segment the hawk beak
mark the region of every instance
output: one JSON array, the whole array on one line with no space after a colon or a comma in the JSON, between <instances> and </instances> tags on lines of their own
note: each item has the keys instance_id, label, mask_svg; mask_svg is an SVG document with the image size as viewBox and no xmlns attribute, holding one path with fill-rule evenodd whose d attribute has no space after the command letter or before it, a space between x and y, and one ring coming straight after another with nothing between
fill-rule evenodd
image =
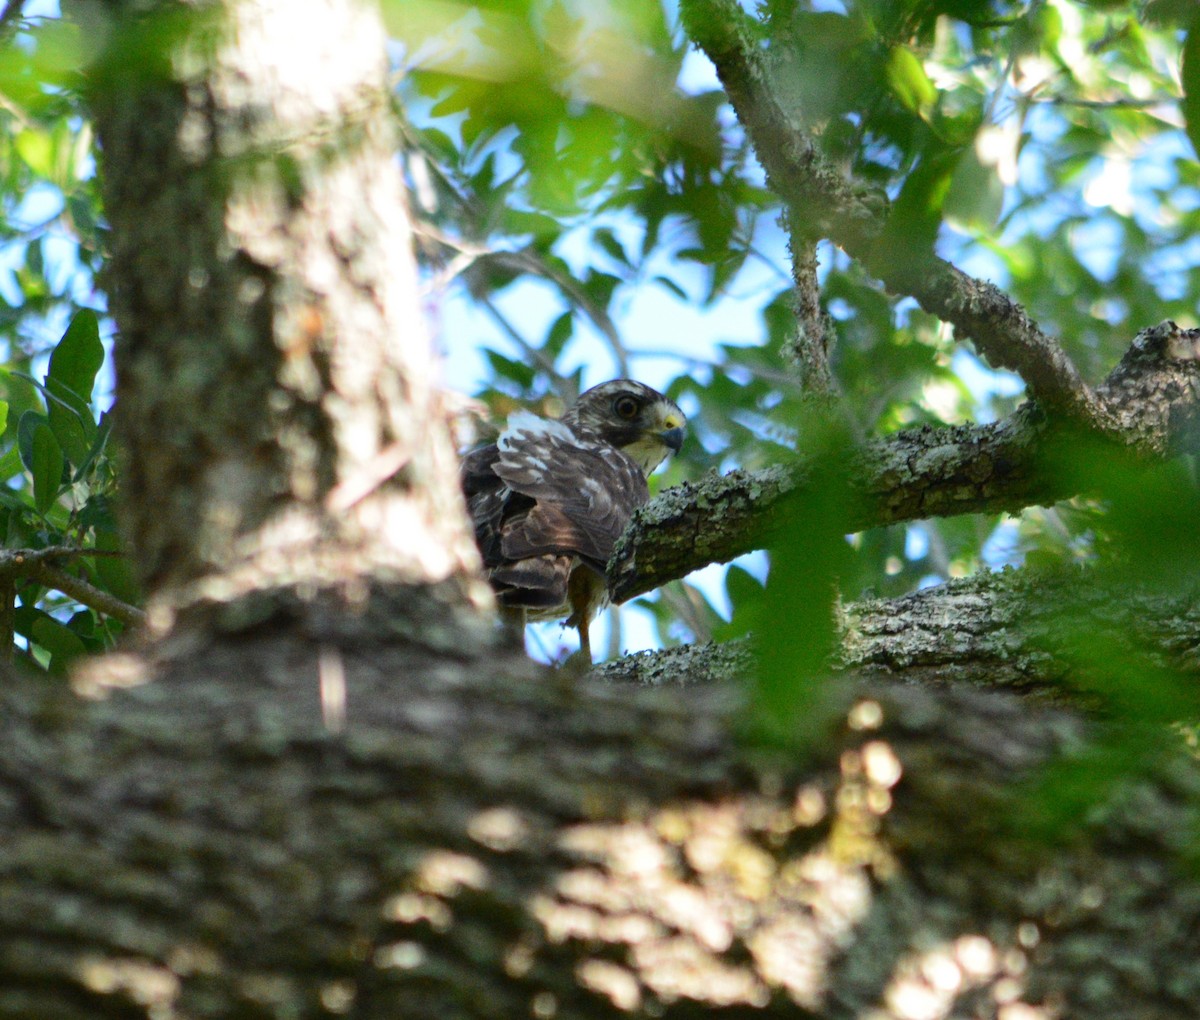
<instances>
[{"instance_id":1,"label":"hawk beak","mask_svg":"<svg viewBox=\"0 0 1200 1020\"><path fill-rule=\"evenodd\" d=\"M678 453L682 446L684 439L684 429L681 427L674 427L664 431L659 434L664 444L674 453Z\"/></svg>"}]
</instances>

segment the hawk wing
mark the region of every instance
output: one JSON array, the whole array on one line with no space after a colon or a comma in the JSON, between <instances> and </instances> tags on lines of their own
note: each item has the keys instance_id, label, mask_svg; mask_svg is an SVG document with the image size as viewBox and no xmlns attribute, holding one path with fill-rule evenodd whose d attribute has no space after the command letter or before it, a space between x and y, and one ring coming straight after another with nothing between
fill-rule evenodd
<instances>
[{"instance_id":1,"label":"hawk wing","mask_svg":"<svg viewBox=\"0 0 1200 1020\"><path fill-rule=\"evenodd\" d=\"M510 416L508 428L499 438L491 469L513 496L500 531L500 552L504 560L518 560L553 553L578 555L601 573L615 544L636 508L650 498L646 480L636 462L609 444L577 434L560 421L539 418L525 411Z\"/></svg>"}]
</instances>

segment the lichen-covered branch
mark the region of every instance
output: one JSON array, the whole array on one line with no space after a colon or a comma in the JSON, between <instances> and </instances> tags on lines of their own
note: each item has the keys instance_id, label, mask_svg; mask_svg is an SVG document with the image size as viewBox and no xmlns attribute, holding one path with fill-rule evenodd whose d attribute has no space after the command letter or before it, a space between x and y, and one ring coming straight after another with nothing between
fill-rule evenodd
<instances>
[{"instance_id":1,"label":"lichen-covered branch","mask_svg":"<svg viewBox=\"0 0 1200 1020\"><path fill-rule=\"evenodd\" d=\"M759 43L751 37L746 15L733 0L684 0L679 7L688 35L713 62L741 123L749 133L772 188L788 206L791 220L802 223L810 236L828 237L854 257L865 260L894 292L912 295L927 311L954 325L960 337L972 339L993 365L1017 371L1044 410L1099 429L1109 425L1103 409L1058 343L1033 322L1023 308L990 283L971 278L929 252L919 258L886 263L872 258L875 245L886 225L888 204L882 192L854 183L823 158L812 140L800 129L782 105ZM915 261L920 262L920 272L911 271Z\"/></svg>"},{"instance_id":2,"label":"lichen-covered branch","mask_svg":"<svg viewBox=\"0 0 1200 1020\"><path fill-rule=\"evenodd\" d=\"M735 683L746 676L755 666L751 643L743 639L729 642L682 646L661 650L650 650L629 655L598 665L591 670L589 676L607 683L636 684L649 686Z\"/></svg>"},{"instance_id":3,"label":"lichen-covered branch","mask_svg":"<svg viewBox=\"0 0 1200 1020\"><path fill-rule=\"evenodd\" d=\"M1126 693L1138 691L1163 669L1174 678L1160 686L1159 697L1170 698L1167 686L1184 678L1190 685L1200 680L1200 603L1195 585L1182 583L1169 590L1153 590L1126 573L1115 574L1101 569L1071 568L985 572L892 599L867 599L844 607L838 667L858 674L925 683L1014 688L1070 698L1072 693L1104 691L1106 697L1120 698L1121 693L1103 686L1117 677Z\"/></svg>"},{"instance_id":4,"label":"lichen-covered branch","mask_svg":"<svg viewBox=\"0 0 1200 1020\"><path fill-rule=\"evenodd\" d=\"M846 533L907 521L969 513L1016 511L1028 505L1050 503L1074 494L1061 478L1037 470L1039 457L1046 444L1047 424L1032 405L1028 405L1003 421L992 425L909 429L848 453L850 500L842 527ZM791 507L802 494L806 471L803 465L791 471L778 467L756 471L737 470L721 477L714 473L670 489L637 512L616 547L608 567L609 587L614 601L624 601L714 562L726 562L770 543L792 518Z\"/></svg>"},{"instance_id":5,"label":"lichen-covered branch","mask_svg":"<svg viewBox=\"0 0 1200 1020\"><path fill-rule=\"evenodd\" d=\"M615 547L608 569L609 590L614 602L620 602L682 576L709 562L723 562L764 545L781 518L784 497L795 488L792 476L780 467L758 471L736 470L722 477L712 473L699 480L668 489L647 505L639 509Z\"/></svg>"},{"instance_id":6,"label":"lichen-covered branch","mask_svg":"<svg viewBox=\"0 0 1200 1020\"><path fill-rule=\"evenodd\" d=\"M1027 404L995 424L908 429L845 453L849 496L841 526L847 533L900 522L968 513L1014 512L1031 505L1045 505L1086 492L1096 470L1127 460L1158 462L1194 441L1200 409L1200 333L1165 322L1139 334L1116 369L1096 391L1116 431L1097 436L1044 416L1037 405ZM808 467L801 452L794 470L736 471L724 477L712 475L667 491L638 512L618 544L609 565L610 591L617 602L628 599L713 562L725 562L768 543L779 527L789 526L791 502L802 496Z\"/></svg>"},{"instance_id":7,"label":"lichen-covered branch","mask_svg":"<svg viewBox=\"0 0 1200 1020\"><path fill-rule=\"evenodd\" d=\"M986 571L891 599L865 599L839 607L839 644L832 670L852 678L1036 692L1067 700L1083 692L1095 692L1090 680L1098 665L1129 671L1138 663L1171 670L1175 678L1192 678L1200 697L1200 594L1191 585L1172 591L1153 591L1132 583L1129 576L1075 567L1057 569ZM722 644L692 645L628 656L596 667L592 675L606 682L655 686L688 683L741 683L756 670L753 637ZM1099 637L1106 642L1098 658L1094 651Z\"/></svg>"},{"instance_id":8,"label":"lichen-covered branch","mask_svg":"<svg viewBox=\"0 0 1200 1020\"><path fill-rule=\"evenodd\" d=\"M812 397L832 396L835 390L829 359L834 330L821 305L815 242L806 229L789 219L789 248L791 257L793 284L793 305L796 320L794 332L781 353L784 360L796 373L802 392Z\"/></svg>"}]
</instances>

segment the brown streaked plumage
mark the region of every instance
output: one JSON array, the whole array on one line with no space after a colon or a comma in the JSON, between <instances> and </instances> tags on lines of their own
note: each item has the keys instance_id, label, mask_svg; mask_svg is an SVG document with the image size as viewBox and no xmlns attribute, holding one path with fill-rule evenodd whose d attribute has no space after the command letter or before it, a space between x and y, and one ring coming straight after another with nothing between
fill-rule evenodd
<instances>
[{"instance_id":1,"label":"brown streaked plumage","mask_svg":"<svg viewBox=\"0 0 1200 1020\"><path fill-rule=\"evenodd\" d=\"M634 510L648 499L647 477L672 452L681 448L685 418L677 406L662 394L636 381L618 379L587 390L560 420L544 419L523 411L512 415L497 443L473 451L463 460L462 483L484 564L501 605L520 610L530 620L562 619L579 630L582 650L591 659L587 625L607 600L605 565Z\"/></svg>"}]
</instances>

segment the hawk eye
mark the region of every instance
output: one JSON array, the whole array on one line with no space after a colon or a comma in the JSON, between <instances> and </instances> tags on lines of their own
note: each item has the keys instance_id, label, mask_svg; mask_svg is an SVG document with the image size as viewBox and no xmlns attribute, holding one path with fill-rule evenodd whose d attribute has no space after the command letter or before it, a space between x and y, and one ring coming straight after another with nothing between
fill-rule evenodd
<instances>
[{"instance_id":1,"label":"hawk eye","mask_svg":"<svg viewBox=\"0 0 1200 1020\"><path fill-rule=\"evenodd\" d=\"M613 406L615 413L620 417L627 420L635 418L639 410L639 402L633 396L627 395L622 395L615 400Z\"/></svg>"}]
</instances>

